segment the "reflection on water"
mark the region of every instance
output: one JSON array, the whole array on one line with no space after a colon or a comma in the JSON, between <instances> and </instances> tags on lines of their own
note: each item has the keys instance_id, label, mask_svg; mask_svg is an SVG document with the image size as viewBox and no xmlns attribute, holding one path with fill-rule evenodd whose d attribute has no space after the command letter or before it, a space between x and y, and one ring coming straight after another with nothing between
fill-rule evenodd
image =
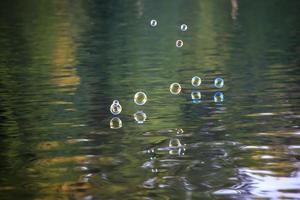
<instances>
[{"instance_id":1,"label":"reflection on water","mask_svg":"<svg viewBox=\"0 0 300 200\"><path fill-rule=\"evenodd\" d=\"M203 199L245 199L262 198L275 199L284 198L297 199L300 193L300 146L299 121L300 117L299 64L299 0L285 1L213 1L207 0L186 2L182 0L167 1L163 2L135 0L129 2L117 1L54 1L2 1L0 8L0 145L0 199ZM194 96L201 99L201 104L191 104L193 86L190 79L196 75L201 75L201 84ZM142 89L149 98L142 111L133 101L133 95ZM122 103L122 113L117 117L112 116L109 107L116 97ZM216 77L222 77L227 83L218 89L214 83ZM179 39L185 42L183 48L175 48L174 43ZM187 31L180 31L184 23L188 24ZM181 84L169 87L174 81ZM218 80L218 87L222 85Z\"/></svg>"},{"instance_id":2,"label":"reflection on water","mask_svg":"<svg viewBox=\"0 0 300 200\"><path fill-rule=\"evenodd\" d=\"M118 129L122 127L122 123L121 119L117 117L113 117L110 121L110 128L113 129Z\"/></svg>"},{"instance_id":3,"label":"reflection on water","mask_svg":"<svg viewBox=\"0 0 300 200\"><path fill-rule=\"evenodd\" d=\"M134 120L139 124L142 124L146 121L147 117L146 113L145 113L142 111L138 111L132 116L134 116Z\"/></svg>"}]
</instances>

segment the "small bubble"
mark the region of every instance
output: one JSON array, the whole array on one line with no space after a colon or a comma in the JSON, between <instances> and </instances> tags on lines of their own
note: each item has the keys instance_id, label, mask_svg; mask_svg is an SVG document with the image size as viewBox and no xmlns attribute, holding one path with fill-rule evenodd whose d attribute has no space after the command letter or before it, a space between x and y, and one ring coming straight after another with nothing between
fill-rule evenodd
<instances>
[{"instance_id":1,"label":"small bubble","mask_svg":"<svg viewBox=\"0 0 300 200\"><path fill-rule=\"evenodd\" d=\"M176 131L177 134L181 134L184 133L183 129L179 128L177 128Z\"/></svg>"},{"instance_id":2,"label":"small bubble","mask_svg":"<svg viewBox=\"0 0 300 200\"><path fill-rule=\"evenodd\" d=\"M153 149L148 149L146 152L150 154L151 153L155 153L155 149L151 148Z\"/></svg>"},{"instance_id":3,"label":"small bubble","mask_svg":"<svg viewBox=\"0 0 300 200\"><path fill-rule=\"evenodd\" d=\"M154 168L156 169L152 169L150 170L154 173L158 173L158 169Z\"/></svg>"},{"instance_id":4,"label":"small bubble","mask_svg":"<svg viewBox=\"0 0 300 200\"><path fill-rule=\"evenodd\" d=\"M110 111L113 115L117 115L121 113L122 109L122 107L119 102L118 100L114 100L110 107Z\"/></svg>"},{"instance_id":5,"label":"small bubble","mask_svg":"<svg viewBox=\"0 0 300 200\"><path fill-rule=\"evenodd\" d=\"M135 104L140 105L144 105L147 101L147 95L143 92L137 92L134 96L134 100Z\"/></svg>"},{"instance_id":6,"label":"small bubble","mask_svg":"<svg viewBox=\"0 0 300 200\"><path fill-rule=\"evenodd\" d=\"M180 140L176 138L172 138L169 142L169 147L172 148L177 148L182 146Z\"/></svg>"},{"instance_id":7,"label":"small bubble","mask_svg":"<svg viewBox=\"0 0 300 200\"><path fill-rule=\"evenodd\" d=\"M117 117L113 117L110 121L110 128L113 129L118 129L122 127L122 123L121 119Z\"/></svg>"},{"instance_id":8,"label":"small bubble","mask_svg":"<svg viewBox=\"0 0 300 200\"><path fill-rule=\"evenodd\" d=\"M187 31L188 27L186 24L182 24L180 28L182 32L183 31Z\"/></svg>"},{"instance_id":9,"label":"small bubble","mask_svg":"<svg viewBox=\"0 0 300 200\"><path fill-rule=\"evenodd\" d=\"M200 103L201 101L201 93L198 91L192 91L191 94L191 98L193 103Z\"/></svg>"},{"instance_id":10,"label":"small bubble","mask_svg":"<svg viewBox=\"0 0 300 200\"><path fill-rule=\"evenodd\" d=\"M143 124L147 118L146 114L142 111L136 111L138 112L134 113L134 117L135 121L139 124Z\"/></svg>"},{"instance_id":11,"label":"small bubble","mask_svg":"<svg viewBox=\"0 0 300 200\"><path fill-rule=\"evenodd\" d=\"M154 19L153 18L150 22L150 24L152 27L156 27L157 25L157 21Z\"/></svg>"},{"instance_id":12,"label":"small bubble","mask_svg":"<svg viewBox=\"0 0 300 200\"><path fill-rule=\"evenodd\" d=\"M194 76L191 81L191 84L195 87L197 87L201 85L201 81L202 82L200 77L196 76Z\"/></svg>"},{"instance_id":13,"label":"small bubble","mask_svg":"<svg viewBox=\"0 0 300 200\"><path fill-rule=\"evenodd\" d=\"M216 78L214 81L214 86L217 88L222 88L224 85L224 80L221 78Z\"/></svg>"},{"instance_id":14,"label":"small bubble","mask_svg":"<svg viewBox=\"0 0 300 200\"><path fill-rule=\"evenodd\" d=\"M175 95L179 94L181 91L181 85L178 83L172 83L170 86L170 92Z\"/></svg>"},{"instance_id":15,"label":"small bubble","mask_svg":"<svg viewBox=\"0 0 300 200\"><path fill-rule=\"evenodd\" d=\"M214 102L219 103L219 102L223 102L224 100L224 96L222 92L216 92L214 95Z\"/></svg>"},{"instance_id":16,"label":"small bubble","mask_svg":"<svg viewBox=\"0 0 300 200\"><path fill-rule=\"evenodd\" d=\"M176 43L176 47L181 48L183 45L183 41L181 40L177 40Z\"/></svg>"}]
</instances>

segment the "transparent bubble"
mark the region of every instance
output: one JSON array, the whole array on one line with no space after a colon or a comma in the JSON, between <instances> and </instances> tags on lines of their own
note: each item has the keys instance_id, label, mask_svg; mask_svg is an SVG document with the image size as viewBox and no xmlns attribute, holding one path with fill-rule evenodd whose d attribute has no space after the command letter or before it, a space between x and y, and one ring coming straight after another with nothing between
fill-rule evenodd
<instances>
[{"instance_id":1,"label":"transparent bubble","mask_svg":"<svg viewBox=\"0 0 300 200\"><path fill-rule=\"evenodd\" d=\"M217 88L222 88L224 85L224 80L221 78L216 78L214 81L214 86Z\"/></svg>"},{"instance_id":2,"label":"transparent bubble","mask_svg":"<svg viewBox=\"0 0 300 200\"><path fill-rule=\"evenodd\" d=\"M200 77L196 76L194 76L191 81L191 84L195 87L197 87L201 85L201 81L202 82Z\"/></svg>"},{"instance_id":3,"label":"transparent bubble","mask_svg":"<svg viewBox=\"0 0 300 200\"><path fill-rule=\"evenodd\" d=\"M214 102L219 103L219 102L223 102L224 100L224 96L222 92L216 92L214 95Z\"/></svg>"},{"instance_id":4,"label":"transparent bubble","mask_svg":"<svg viewBox=\"0 0 300 200\"><path fill-rule=\"evenodd\" d=\"M114 100L110 107L110 111L113 115L117 115L121 113L122 109L122 107L119 102L118 100Z\"/></svg>"},{"instance_id":5,"label":"transparent bubble","mask_svg":"<svg viewBox=\"0 0 300 200\"><path fill-rule=\"evenodd\" d=\"M182 32L183 31L187 31L188 27L186 24L182 24L180 28Z\"/></svg>"},{"instance_id":6,"label":"transparent bubble","mask_svg":"<svg viewBox=\"0 0 300 200\"><path fill-rule=\"evenodd\" d=\"M170 92L175 95L179 94L181 91L181 85L178 83L172 83L170 86Z\"/></svg>"},{"instance_id":7,"label":"transparent bubble","mask_svg":"<svg viewBox=\"0 0 300 200\"><path fill-rule=\"evenodd\" d=\"M121 119L117 117L113 117L110 121L110 128L113 129L118 129L122 127L122 123Z\"/></svg>"},{"instance_id":8,"label":"transparent bubble","mask_svg":"<svg viewBox=\"0 0 300 200\"><path fill-rule=\"evenodd\" d=\"M177 40L176 43L176 47L181 48L183 45L183 41L181 40Z\"/></svg>"},{"instance_id":9,"label":"transparent bubble","mask_svg":"<svg viewBox=\"0 0 300 200\"><path fill-rule=\"evenodd\" d=\"M169 143L169 147L172 148L177 148L182 146L180 140L176 138L171 138L173 139L170 139Z\"/></svg>"},{"instance_id":10,"label":"transparent bubble","mask_svg":"<svg viewBox=\"0 0 300 200\"><path fill-rule=\"evenodd\" d=\"M192 91L191 94L191 98L193 103L200 103L201 101L201 93L198 91Z\"/></svg>"},{"instance_id":11,"label":"transparent bubble","mask_svg":"<svg viewBox=\"0 0 300 200\"><path fill-rule=\"evenodd\" d=\"M143 124L147 118L146 114L142 111L136 111L138 112L134 113L134 117L135 121L139 124Z\"/></svg>"},{"instance_id":12,"label":"transparent bubble","mask_svg":"<svg viewBox=\"0 0 300 200\"><path fill-rule=\"evenodd\" d=\"M143 92L137 92L134 96L134 100L135 104L140 105L144 105L147 101L147 95Z\"/></svg>"},{"instance_id":13,"label":"transparent bubble","mask_svg":"<svg viewBox=\"0 0 300 200\"><path fill-rule=\"evenodd\" d=\"M150 25L153 27L156 27L158 23L157 22L155 19L153 19L150 21Z\"/></svg>"}]
</instances>

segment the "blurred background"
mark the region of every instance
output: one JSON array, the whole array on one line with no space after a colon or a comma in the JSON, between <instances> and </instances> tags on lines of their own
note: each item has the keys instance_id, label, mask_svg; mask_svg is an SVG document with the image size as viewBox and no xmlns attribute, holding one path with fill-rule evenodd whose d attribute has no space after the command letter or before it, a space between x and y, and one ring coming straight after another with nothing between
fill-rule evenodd
<instances>
[{"instance_id":1,"label":"blurred background","mask_svg":"<svg viewBox=\"0 0 300 200\"><path fill-rule=\"evenodd\" d=\"M42 0L14 1L2 0L0 6L0 199L86 199L246 199L255 198L278 199L299 199L300 191L300 70L299 66L300 44L300 1L260 0L166 0L162 1L130 0L97 1L93 0ZM115 98L121 103L123 110L111 128L112 115L108 109ZM137 91L144 91L149 98L144 106L134 105L133 96ZM179 95L172 95L168 89L172 82L179 82L183 88ZM133 114L142 110L148 118L138 124ZM223 88L215 88L213 82L216 77L222 77L226 83ZM201 92L201 102L193 103L191 99L191 91ZM203 83L198 87L193 87L190 82L193 76L200 76ZM214 98L215 92L222 92L224 100ZM183 40L183 46L176 49L175 40ZM188 30L184 32L180 30L180 24L187 24ZM151 19L157 19L157 27L150 27Z\"/></svg>"}]
</instances>

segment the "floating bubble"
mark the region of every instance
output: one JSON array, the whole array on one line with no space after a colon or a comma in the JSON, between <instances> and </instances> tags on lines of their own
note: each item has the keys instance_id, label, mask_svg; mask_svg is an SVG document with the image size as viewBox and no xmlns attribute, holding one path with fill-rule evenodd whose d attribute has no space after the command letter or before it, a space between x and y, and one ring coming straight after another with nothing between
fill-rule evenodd
<instances>
[{"instance_id":1,"label":"floating bubble","mask_svg":"<svg viewBox=\"0 0 300 200\"><path fill-rule=\"evenodd\" d=\"M181 85L178 83L172 83L170 86L170 92L175 95L179 94L181 91Z\"/></svg>"},{"instance_id":2,"label":"floating bubble","mask_svg":"<svg viewBox=\"0 0 300 200\"><path fill-rule=\"evenodd\" d=\"M191 98L193 103L200 103L201 101L201 93L198 91L192 91L191 94Z\"/></svg>"},{"instance_id":3,"label":"floating bubble","mask_svg":"<svg viewBox=\"0 0 300 200\"><path fill-rule=\"evenodd\" d=\"M219 102L223 102L224 100L224 96L222 92L216 92L214 95L214 102L219 103Z\"/></svg>"},{"instance_id":4,"label":"floating bubble","mask_svg":"<svg viewBox=\"0 0 300 200\"><path fill-rule=\"evenodd\" d=\"M151 148L153 149L149 149L146 151L148 154L155 153L155 149Z\"/></svg>"},{"instance_id":5,"label":"floating bubble","mask_svg":"<svg viewBox=\"0 0 300 200\"><path fill-rule=\"evenodd\" d=\"M176 131L177 134L181 134L184 133L183 129L179 128L177 128Z\"/></svg>"},{"instance_id":6,"label":"floating bubble","mask_svg":"<svg viewBox=\"0 0 300 200\"><path fill-rule=\"evenodd\" d=\"M134 113L134 117L135 121L139 124L143 124L147 118L146 114L142 111L136 111L138 112Z\"/></svg>"},{"instance_id":7,"label":"floating bubble","mask_svg":"<svg viewBox=\"0 0 300 200\"><path fill-rule=\"evenodd\" d=\"M194 76L191 81L191 84L195 87L197 87L201 85L201 81L202 82L200 77L196 76Z\"/></svg>"},{"instance_id":8,"label":"floating bubble","mask_svg":"<svg viewBox=\"0 0 300 200\"><path fill-rule=\"evenodd\" d=\"M143 92L137 92L134 96L134 100L135 104L140 105L144 105L147 101L147 95Z\"/></svg>"},{"instance_id":9,"label":"floating bubble","mask_svg":"<svg viewBox=\"0 0 300 200\"><path fill-rule=\"evenodd\" d=\"M154 173L158 173L159 171L156 167L155 169L151 169L152 172Z\"/></svg>"},{"instance_id":10,"label":"floating bubble","mask_svg":"<svg viewBox=\"0 0 300 200\"><path fill-rule=\"evenodd\" d=\"M122 109L122 107L119 102L118 100L114 100L110 107L110 111L113 115L117 115L121 113Z\"/></svg>"},{"instance_id":11,"label":"floating bubble","mask_svg":"<svg viewBox=\"0 0 300 200\"><path fill-rule=\"evenodd\" d=\"M221 78L216 78L214 81L214 86L217 88L222 88L224 85L224 80Z\"/></svg>"},{"instance_id":12,"label":"floating bubble","mask_svg":"<svg viewBox=\"0 0 300 200\"><path fill-rule=\"evenodd\" d=\"M150 25L153 27L156 27L158 23L157 22L155 19L153 19L150 21Z\"/></svg>"},{"instance_id":13,"label":"floating bubble","mask_svg":"<svg viewBox=\"0 0 300 200\"><path fill-rule=\"evenodd\" d=\"M177 148L182 146L180 140L176 138L171 138L173 139L170 139L169 143L169 147L172 148Z\"/></svg>"},{"instance_id":14,"label":"floating bubble","mask_svg":"<svg viewBox=\"0 0 300 200\"><path fill-rule=\"evenodd\" d=\"M122 123L121 119L117 117L113 117L110 121L110 128L113 129L118 129L122 127Z\"/></svg>"},{"instance_id":15,"label":"floating bubble","mask_svg":"<svg viewBox=\"0 0 300 200\"><path fill-rule=\"evenodd\" d=\"M182 24L180 28L182 32L183 31L187 31L188 27L186 24Z\"/></svg>"},{"instance_id":16,"label":"floating bubble","mask_svg":"<svg viewBox=\"0 0 300 200\"><path fill-rule=\"evenodd\" d=\"M183 45L183 41L181 40L177 40L176 43L176 47L181 48Z\"/></svg>"}]
</instances>

